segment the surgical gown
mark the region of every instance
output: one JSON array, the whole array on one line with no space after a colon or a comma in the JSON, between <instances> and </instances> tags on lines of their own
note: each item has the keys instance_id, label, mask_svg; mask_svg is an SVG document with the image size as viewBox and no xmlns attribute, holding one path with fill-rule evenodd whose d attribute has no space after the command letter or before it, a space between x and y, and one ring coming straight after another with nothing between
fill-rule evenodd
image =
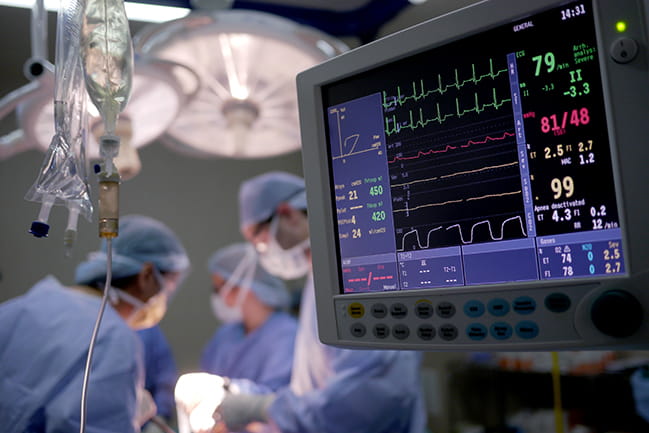
<instances>
[{"instance_id":1,"label":"surgical gown","mask_svg":"<svg viewBox=\"0 0 649 433\"><path fill-rule=\"evenodd\" d=\"M201 360L202 371L243 380L235 381L244 393L267 393L289 384L293 357L295 336L297 331L297 320L285 312L273 312L264 324L249 334L245 334L243 324L239 322L221 326L217 331L204 350Z\"/></svg>"},{"instance_id":2,"label":"surgical gown","mask_svg":"<svg viewBox=\"0 0 649 433\"><path fill-rule=\"evenodd\" d=\"M64 287L54 277L47 277L35 285L28 293L0 305L0 431L4 433L67 433L79 431L81 390L88 347L102 297ZM88 390L86 433L128 433L136 431L133 423L136 403L136 386L143 386L142 349L137 336L111 306L107 305L96 343Z\"/></svg>"},{"instance_id":3,"label":"surgical gown","mask_svg":"<svg viewBox=\"0 0 649 433\"><path fill-rule=\"evenodd\" d=\"M149 391L153 397L157 407L157 414L162 416L167 419L171 419L175 414L174 388L178 377L178 372L170 346L160 327L157 325L149 328L136 331L143 343L144 351L145 381L145 389Z\"/></svg>"},{"instance_id":4,"label":"surgical gown","mask_svg":"<svg viewBox=\"0 0 649 433\"><path fill-rule=\"evenodd\" d=\"M318 339L313 280L311 275L305 287L302 300L298 335L296 341L294 364L290 387L281 390L268 410L274 429L286 433L421 433L425 431L425 411L419 373L421 354L416 352L396 351L352 350L323 345Z\"/></svg>"}]
</instances>

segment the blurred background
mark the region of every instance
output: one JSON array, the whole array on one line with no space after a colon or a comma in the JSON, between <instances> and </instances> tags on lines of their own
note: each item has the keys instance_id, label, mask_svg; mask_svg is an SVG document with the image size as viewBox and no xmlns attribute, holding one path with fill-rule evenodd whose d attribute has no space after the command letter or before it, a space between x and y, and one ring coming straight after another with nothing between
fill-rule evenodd
<instances>
[{"instance_id":1,"label":"blurred background","mask_svg":"<svg viewBox=\"0 0 649 433\"><path fill-rule=\"evenodd\" d=\"M203 117L210 109L203 97L202 105L177 103L187 122L177 127L174 136L162 135L137 145L141 167L135 176L121 184L120 214L146 214L165 222L177 233L187 247L192 264L192 271L173 300L161 326L171 344L180 373L196 371L201 350L219 324L212 314L208 298L212 288L205 263L212 252L228 244L242 240L238 228L237 194L240 183L248 178L270 170L282 170L302 175L303 169L299 147L279 147L275 153L255 149L248 154L212 151L205 146L222 144L210 130L225 120ZM551 392L546 354L508 354L426 353L423 372L431 430L438 433L484 431L484 426L501 425L506 417L527 415L527 410L551 407ZM44 150L22 140L19 144L0 141L0 303L22 294L47 274L54 274L63 284L72 284L75 266L99 246L96 221L80 220L77 242L70 257L64 257L62 239L68 213L62 207L54 207L50 218L51 228L49 238L37 239L28 233L30 223L37 217L39 205L23 198L34 181L43 162ZM250 11L270 13L318 30L353 48L423 21L471 4L474 0L359 0L173 1L158 0L143 3L176 7L177 19L192 10L204 12L219 7L241 12ZM593 413L575 412L599 425L587 431L634 431L632 426L617 426L604 420L592 421L594 415L613 414L617 420L632 410L628 387L621 376L601 376L607 369L622 373L630 366L642 364L646 353L606 353L589 356L564 354L564 372L576 374L567 402L577 407L588 406ZM0 6L0 36L3 58L0 74L0 98L29 83L22 69L30 54L30 1L25 7ZM160 12L145 12L140 19L130 16L132 36L150 44L143 49L158 49L149 19L170 20ZM23 132L47 122L40 118L21 118L13 111L0 119L0 136L5 136L23 128ZM49 12L47 18L47 42L50 62L54 61L56 26L56 12ZM97 179L91 174L90 183L93 202L96 206ZM598 411L598 405L610 404L612 396L616 396L617 410L610 406L607 411ZM139 110L155 109L155 102L143 98ZM299 133L296 122L285 126L287 135ZM255 69L269 68L258 58L249 60ZM272 137L260 147L273 148ZM291 281L292 286L300 286L303 281ZM134 113L133 130L139 127ZM163 86L155 95L165 95ZM274 59L283 62L282 53ZM280 92L291 93L290 86ZM609 399L596 399L607 394ZM470 430L481 425L483 430Z\"/></svg>"}]
</instances>

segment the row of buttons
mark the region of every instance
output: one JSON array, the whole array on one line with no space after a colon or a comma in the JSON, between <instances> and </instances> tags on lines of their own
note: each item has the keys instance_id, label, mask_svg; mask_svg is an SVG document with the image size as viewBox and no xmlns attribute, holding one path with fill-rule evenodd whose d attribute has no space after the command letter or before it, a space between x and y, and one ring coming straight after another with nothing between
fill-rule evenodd
<instances>
[{"instance_id":1,"label":"row of buttons","mask_svg":"<svg viewBox=\"0 0 649 433\"><path fill-rule=\"evenodd\" d=\"M497 322L492 324L488 329L483 324L477 323L469 325L466 330L466 334L471 340L478 341L485 340L489 335L498 340L506 340L510 338L515 334L519 337L525 339L532 339L538 336L539 332L539 327L535 322L527 321L521 321L513 329L510 324L503 322ZM431 324L423 324L417 327L417 336L422 340L432 340L438 333L440 338L446 341L450 341L455 340L458 336L458 330L454 325L448 324L440 326L438 332ZM391 333L396 338L400 340L406 340L410 335L410 328L404 324L399 324L395 325L391 328L384 324L375 324L372 330L373 334L376 338L383 339L388 337ZM367 331L364 324L358 322L351 325L350 331L353 336L359 338L364 337Z\"/></svg>"},{"instance_id":2,"label":"row of buttons","mask_svg":"<svg viewBox=\"0 0 649 433\"><path fill-rule=\"evenodd\" d=\"M511 308L508 301L498 298L492 300L487 303L486 310L492 315L498 317L504 316L510 312L510 309L519 314L526 315L533 313L536 309L536 301L532 298L528 296L521 296L512 301ZM467 316L474 318L481 317L485 312L485 305L479 301L474 300L466 303L464 307L464 311Z\"/></svg>"},{"instance_id":3,"label":"row of buttons","mask_svg":"<svg viewBox=\"0 0 649 433\"><path fill-rule=\"evenodd\" d=\"M463 310L468 317L475 318L481 317L487 311L495 317L503 317L511 311L521 315L530 315L537 309L536 301L528 296L521 296L514 299L510 304L506 299L496 298L488 302L486 306L482 301L472 300L465 303ZM436 310L438 317L445 318L452 318L456 312L455 306L449 302L440 302L435 309L432 303L426 300L421 300L416 302L414 310L417 317L423 319L431 318ZM402 303L394 303L388 308L384 303L376 303L371 306L370 313L374 318L383 319L389 314L393 317L399 319L405 318L408 313L408 307ZM567 311L571 305L570 297L562 293L553 293L546 297L544 303L546 308L552 312L559 313ZM357 319L362 318L365 314L365 306L357 301L348 305L348 312L351 317Z\"/></svg>"}]
</instances>

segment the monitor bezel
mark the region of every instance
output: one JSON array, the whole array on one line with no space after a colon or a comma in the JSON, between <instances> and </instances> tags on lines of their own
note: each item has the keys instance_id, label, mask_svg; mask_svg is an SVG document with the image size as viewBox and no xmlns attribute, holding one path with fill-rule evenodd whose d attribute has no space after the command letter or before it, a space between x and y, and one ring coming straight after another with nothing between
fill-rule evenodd
<instances>
[{"instance_id":1,"label":"monitor bezel","mask_svg":"<svg viewBox=\"0 0 649 433\"><path fill-rule=\"evenodd\" d=\"M637 92L634 86L648 79L646 50L641 49L632 65L622 65L614 62L608 54L609 45L618 37L614 24L621 17L627 17L635 10L635 19L625 35L646 44L644 12L637 0L623 0L616 3L592 0L600 69L602 77L604 101L611 151L611 158L627 273L623 276L611 277L589 277L566 280L547 280L388 292L355 293L341 294L335 208L332 198L325 112L323 108L322 88L332 83L403 58L485 31L570 2L551 0L492 0L483 1L420 24L353 50L299 74L297 79L303 153L303 162L307 191L314 277L320 336L323 342L334 342L338 340L336 326L321 326L330 323L335 314L334 299L343 296L347 299L374 297L378 299L398 296L496 291L558 286L565 287L586 284L596 286L603 280L608 285L626 281L634 275L649 269L649 230L641 231L642 222L649 219L649 208L640 183L636 179L648 178L640 160L649 160L649 148L631 149L631 144L639 134L649 137L645 119L649 119L649 98L645 92ZM622 107L626 105L643 109L614 111L611 107ZM645 105L641 103L644 94Z\"/></svg>"}]
</instances>

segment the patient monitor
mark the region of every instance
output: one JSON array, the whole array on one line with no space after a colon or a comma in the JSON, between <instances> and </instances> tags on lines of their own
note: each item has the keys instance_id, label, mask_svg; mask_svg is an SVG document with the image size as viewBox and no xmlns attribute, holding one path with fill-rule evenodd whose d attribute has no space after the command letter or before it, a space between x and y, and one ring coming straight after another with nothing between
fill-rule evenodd
<instances>
[{"instance_id":1,"label":"patient monitor","mask_svg":"<svg viewBox=\"0 0 649 433\"><path fill-rule=\"evenodd\" d=\"M323 343L352 347L430 350L545 350L649 347L649 83L647 30L649 2L638 0L488 0L426 22L351 51L299 74L298 88L319 333Z\"/></svg>"}]
</instances>

